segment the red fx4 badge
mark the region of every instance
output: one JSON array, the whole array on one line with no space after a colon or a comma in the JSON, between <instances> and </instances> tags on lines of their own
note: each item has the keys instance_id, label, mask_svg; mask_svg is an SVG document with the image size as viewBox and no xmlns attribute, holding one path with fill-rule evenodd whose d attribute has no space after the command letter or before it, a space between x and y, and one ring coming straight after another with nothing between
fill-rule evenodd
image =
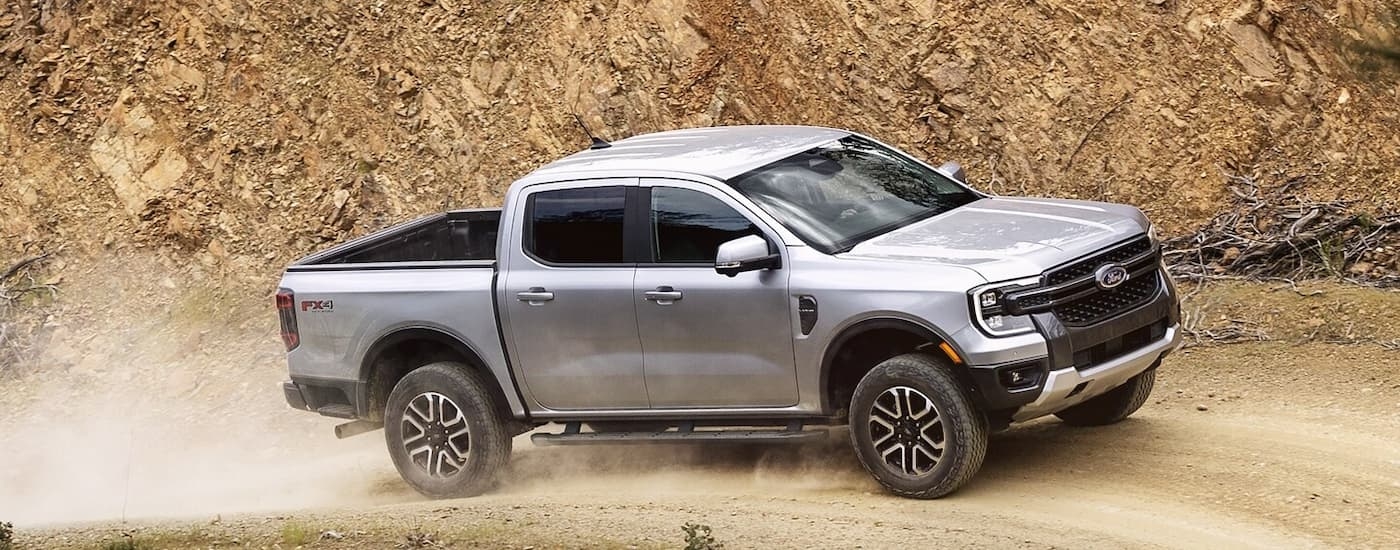
<instances>
[{"instance_id":1,"label":"red fx4 badge","mask_svg":"<svg viewBox=\"0 0 1400 550\"><path fill-rule=\"evenodd\" d=\"M306 312L332 312L334 307L332 300L305 300L301 302L301 311Z\"/></svg>"}]
</instances>

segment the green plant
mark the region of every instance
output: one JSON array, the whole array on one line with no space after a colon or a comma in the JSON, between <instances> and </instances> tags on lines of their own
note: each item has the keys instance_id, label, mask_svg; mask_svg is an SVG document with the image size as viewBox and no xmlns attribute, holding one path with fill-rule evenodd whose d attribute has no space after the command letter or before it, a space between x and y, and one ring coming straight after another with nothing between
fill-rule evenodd
<instances>
[{"instance_id":1,"label":"green plant","mask_svg":"<svg viewBox=\"0 0 1400 550\"><path fill-rule=\"evenodd\" d=\"M12 547L13 541L13 525L8 522L0 522L0 550L8 550Z\"/></svg>"},{"instance_id":2,"label":"green plant","mask_svg":"<svg viewBox=\"0 0 1400 550\"><path fill-rule=\"evenodd\" d=\"M688 522L681 528L686 536L686 550L713 550L723 548L723 544L716 541L712 534L712 530L710 526Z\"/></svg>"},{"instance_id":3,"label":"green plant","mask_svg":"<svg viewBox=\"0 0 1400 550\"><path fill-rule=\"evenodd\" d=\"M294 547L304 545L316 540L318 532L310 529L306 524L297 523L287 523L282 526L281 533L282 545Z\"/></svg>"}]
</instances>

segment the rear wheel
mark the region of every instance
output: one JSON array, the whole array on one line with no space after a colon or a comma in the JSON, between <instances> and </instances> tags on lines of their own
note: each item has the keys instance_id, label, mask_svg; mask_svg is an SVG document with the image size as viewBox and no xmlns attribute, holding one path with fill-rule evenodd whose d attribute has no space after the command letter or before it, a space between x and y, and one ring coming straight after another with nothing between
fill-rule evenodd
<instances>
[{"instance_id":1,"label":"rear wheel","mask_svg":"<svg viewBox=\"0 0 1400 550\"><path fill-rule=\"evenodd\" d=\"M942 497L955 491L969 481L981 467L988 443L988 424L984 414L976 407L945 361L931 355L912 353L888 359L866 374L856 388L850 409L850 431L855 451L863 466L887 489L900 496L926 499Z\"/></svg>"},{"instance_id":2,"label":"rear wheel","mask_svg":"<svg viewBox=\"0 0 1400 550\"><path fill-rule=\"evenodd\" d=\"M508 460L511 450L511 440L486 382L479 372L459 363L438 362L413 370L396 384L389 396L385 413L385 433L387 446L396 468L407 483L426 496L440 498L476 496L490 488L497 472Z\"/></svg>"},{"instance_id":3,"label":"rear wheel","mask_svg":"<svg viewBox=\"0 0 1400 550\"><path fill-rule=\"evenodd\" d=\"M1155 368L1137 375L1124 384L1104 394L1054 414L1067 424L1075 426L1098 426L1112 424L1123 420L1139 409L1148 399L1155 384Z\"/></svg>"}]
</instances>

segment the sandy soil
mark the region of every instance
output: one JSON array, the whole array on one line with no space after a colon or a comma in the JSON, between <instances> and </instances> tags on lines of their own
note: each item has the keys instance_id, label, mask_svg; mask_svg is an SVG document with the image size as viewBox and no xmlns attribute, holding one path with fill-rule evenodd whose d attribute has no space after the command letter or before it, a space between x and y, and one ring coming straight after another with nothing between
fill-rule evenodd
<instances>
[{"instance_id":1,"label":"sandy soil","mask_svg":"<svg viewBox=\"0 0 1400 550\"><path fill-rule=\"evenodd\" d=\"M810 547L877 548L936 543L975 547L1181 547L1185 548L1386 547L1400 539L1400 410L1400 354L1377 346L1258 344L1191 348L1164 366L1153 401L1129 421L1107 428L1075 429L1048 419L994 435L986 465L977 479L956 495L939 501L911 501L884 495L860 468L839 429L828 443L805 448L534 448L522 440L499 490L482 498L425 502L398 482L375 434L343 443L340 472L306 476L295 485L310 493L336 493L374 501L346 508L327 506L276 514L19 528L20 547L88 547L129 534L152 547L290 547L301 541L314 548L410 546L404 537L419 532L448 547L507 547L682 546L681 525L692 521L712 526L717 539L732 548Z\"/></svg>"}]
</instances>

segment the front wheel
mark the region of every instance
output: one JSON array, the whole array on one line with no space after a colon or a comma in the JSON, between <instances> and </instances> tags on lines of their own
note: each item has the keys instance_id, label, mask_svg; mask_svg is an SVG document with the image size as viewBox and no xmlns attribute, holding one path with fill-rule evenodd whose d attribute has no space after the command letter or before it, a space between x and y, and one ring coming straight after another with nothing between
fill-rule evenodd
<instances>
[{"instance_id":1,"label":"front wheel","mask_svg":"<svg viewBox=\"0 0 1400 550\"><path fill-rule=\"evenodd\" d=\"M969 481L982 466L988 442L988 422L946 362L932 355L913 353L887 359L865 375L856 388L850 409L850 432L856 453L865 469L888 490L900 496L924 499L939 498L955 491Z\"/></svg>"},{"instance_id":2,"label":"front wheel","mask_svg":"<svg viewBox=\"0 0 1400 550\"><path fill-rule=\"evenodd\" d=\"M396 384L389 396L385 412L385 435L389 453L402 478L417 491L431 498L474 497L490 488L497 472L508 460L511 450L511 439L495 405L488 385L479 372L459 363L440 362L427 365L412 371Z\"/></svg>"}]
</instances>

